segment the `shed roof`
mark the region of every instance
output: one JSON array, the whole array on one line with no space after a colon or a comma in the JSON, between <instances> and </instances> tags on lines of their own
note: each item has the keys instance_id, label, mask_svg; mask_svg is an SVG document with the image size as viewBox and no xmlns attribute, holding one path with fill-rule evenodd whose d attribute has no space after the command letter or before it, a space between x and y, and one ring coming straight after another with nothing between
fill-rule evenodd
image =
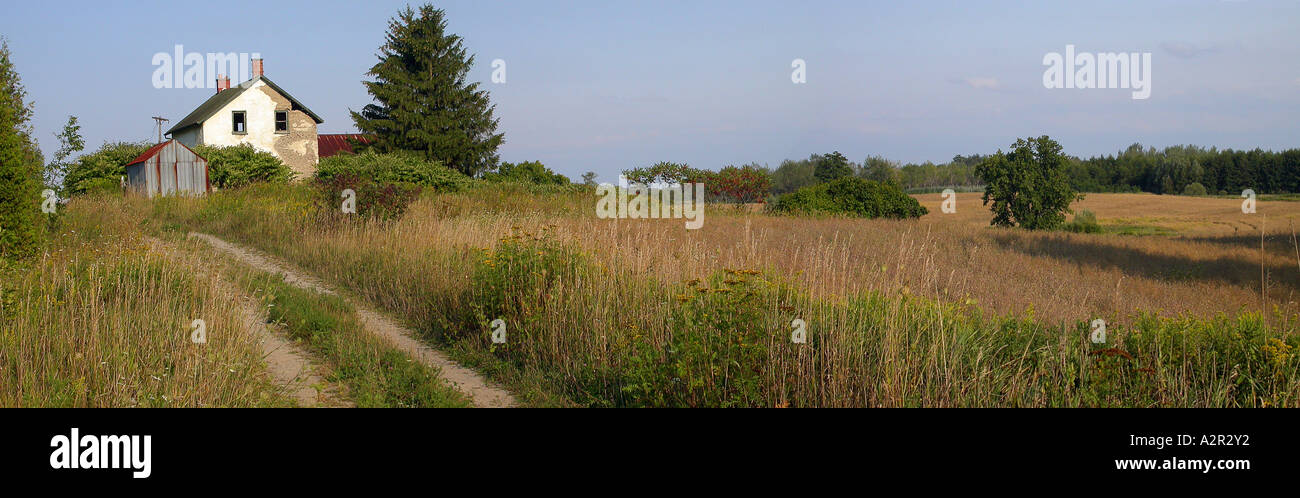
<instances>
[{"instance_id":1,"label":"shed roof","mask_svg":"<svg viewBox=\"0 0 1300 498\"><path fill-rule=\"evenodd\" d=\"M151 147L124 166L128 166L145 161L154 156L170 143L174 142L188 150L197 157L204 160L206 163L206 158L196 152L192 149L173 139L169 139L169 140L159 143Z\"/></svg>"},{"instance_id":2,"label":"shed roof","mask_svg":"<svg viewBox=\"0 0 1300 498\"><path fill-rule=\"evenodd\" d=\"M177 131L202 123L254 85L259 79L293 103L292 104L310 116L319 124L325 122L320 117L268 78L263 75L225 90L218 92L168 130L165 134L171 134Z\"/></svg>"}]
</instances>

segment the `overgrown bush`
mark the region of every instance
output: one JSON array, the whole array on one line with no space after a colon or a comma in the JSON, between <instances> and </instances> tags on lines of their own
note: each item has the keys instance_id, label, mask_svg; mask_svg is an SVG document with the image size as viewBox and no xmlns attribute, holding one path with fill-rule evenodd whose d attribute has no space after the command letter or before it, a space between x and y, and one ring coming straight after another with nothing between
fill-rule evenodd
<instances>
[{"instance_id":1,"label":"overgrown bush","mask_svg":"<svg viewBox=\"0 0 1300 498\"><path fill-rule=\"evenodd\" d=\"M766 168L755 163L739 166L729 165L716 172L692 167L688 165L661 161L653 166L624 170L623 174L631 182L646 185L666 184L703 183L709 201L747 203L764 201L772 187L772 173Z\"/></svg>"},{"instance_id":2,"label":"overgrown bush","mask_svg":"<svg viewBox=\"0 0 1300 498\"><path fill-rule=\"evenodd\" d=\"M150 148L151 144L144 142L105 142L95 152L84 155L68 166L68 170L64 180L64 191L71 195L84 194L92 190L101 189L107 185L120 186L122 176L126 176L125 165Z\"/></svg>"},{"instance_id":3,"label":"overgrown bush","mask_svg":"<svg viewBox=\"0 0 1300 498\"><path fill-rule=\"evenodd\" d=\"M554 172L538 161L527 161L519 163L503 163L493 172L484 173L483 180L497 182L510 182L527 183L543 185L566 185L571 183L568 177Z\"/></svg>"},{"instance_id":4,"label":"overgrown bush","mask_svg":"<svg viewBox=\"0 0 1300 498\"><path fill-rule=\"evenodd\" d=\"M670 407L761 407L770 399L778 397L765 382L765 370L770 365L771 347L786 330L771 314L769 303L777 299L777 286L764 279L758 271L727 269L703 281L698 279L687 282L676 297L670 323L672 334L667 345L657 346L648 340L636 341L623 374L623 391L629 406Z\"/></svg>"},{"instance_id":5,"label":"overgrown bush","mask_svg":"<svg viewBox=\"0 0 1300 498\"><path fill-rule=\"evenodd\" d=\"M733 166L727 166L716 172L704 170L696 170L688 177L686 181L703 183L709 200L715 202L726 202L745 203L762 202L767 196L772 186L772 180L771 173L765 168L756 164L749 164L741 167Z\"/></svg>"},{"instance_id":6,"label":"overgrown bush","mask_svg":"<svg viewBox=\"0 0 1300 498\"><path fill-rule=\"evenodd\" d=\"M1207 190L1205 186L1198 182L1194 182L1189 184L1184 188L1183 195L1190 196L1203 196L1207 195Z\"/></svg>"},{"instance_id":7,"label":"overgrown bush","mask_svg":"<svg viewBox=\"0 0 1300 498\"><path fill-rule=\"evenodd\" d=\"M795 192L780 196L771 207L776 212L795 214L839 214L869 218L885 217L892 218L914 218L927 214L928 210L913 198L904 193L896 186L854 177L845 177L833 181L802 188Z\"/></svg>"},{"instance_id":8,"label":"overgrown bush","mask_svg":"<svg viewBox=\"0 0 1300 498\"><path fill-rule=\"evenodd\" d=\"M403 182L383 182L350 173L332 175L329 179L319 178L315 180L317 210L330 220L340 220L347 216L358 216L382 220L390 220L400 218L412 202L417 199L422 189L420 185ZM343 211L345 199L355 203L355 213ZM344 196L347 189L352 191L351 196Z\"/></svg>"},{"instance_id":9,"label":"overgrown bush","mask_svg":"<svg viewBox=\"0 0 1300 498\"><path fill-rule=\"evenodd\" d=\"M222 189L237 188L260 182L285 183L292 179L294 174L290 168L274 155L268 152L258 150L250 144L241 144L233 146L221 146L199 145L193 149L208 161L209 178L214 186Z\"/></svg>"},{"instance_id":10,"label":"overgrown bush","mask_svg":"<svg viewBox=\"0 0 1300 498\"><path fill-rule=\"evenodd\" d=\"M318 180L328 182L339 176L352 176L369 179L382 184L393 184L404 183L431 188L439 192L460 191L469 185L471 180L463 174L446 167L436 160L425 160L419 153L399 152L381 154L367 152L360 154L339 154L320 161L315 175Z\"/></svg>"},{"instance_id":11,"label":"overgrown bush","mask_svg":"<svg viewBox=\"0 0 1300 498\"><path fill-rule=\"evenodd\" d=\"M1102 231L1100 226L1097 221L1095 214L1089 210L1082 210L1075 214L1072 221L1064 225L1063 229L1070 232L1079 233L1099 233Z\"/></svg>"},{"instance_id":12,"label":"overgrown bush","mask_svg":"<svg viewBox=\"0 0 1300 498\"><path fill-rule=\"evenodd\" d=\"M667 162L661 162L648 167L633 168L622 172L629 182L638 183L645 185L662 184L677 184L687 182L689 178L699 174L699 170L693 168L686 164Z\"/></svg>"}]
</instances>

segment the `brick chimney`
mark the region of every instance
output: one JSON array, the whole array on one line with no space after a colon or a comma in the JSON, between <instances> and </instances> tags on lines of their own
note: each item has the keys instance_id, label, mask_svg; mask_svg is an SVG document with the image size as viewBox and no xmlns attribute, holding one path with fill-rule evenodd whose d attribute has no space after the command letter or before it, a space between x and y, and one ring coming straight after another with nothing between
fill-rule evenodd
<instances>
[{"instance_id":1,"label":"brick chimney","mask_svg":"<svg viewBox=\"0 0 1300 498\"><path fill-rule=\"evenodd\" d=\"M263 76L264 72L263 59L261 58L253 58L252 61L252 75L254 78L258 77Z\"/></svg>"},{"instance_id":2,"label":"brick chimney","mask_svg":"<svg viewBox=\"0 0 1300 498\"><path fill-rule=\"evenodd\" d=\"M224 75L218 75L216 83L217 89L217 93L220 93L221 91L229 89L231 85L229 78Z\"/></svg>"}]
</instances>

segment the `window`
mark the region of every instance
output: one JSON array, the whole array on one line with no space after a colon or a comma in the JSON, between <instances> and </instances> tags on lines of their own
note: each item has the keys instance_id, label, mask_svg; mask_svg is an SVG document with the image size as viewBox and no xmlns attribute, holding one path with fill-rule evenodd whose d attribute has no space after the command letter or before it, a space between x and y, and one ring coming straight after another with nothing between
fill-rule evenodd
<instances>
[{"instance_id":1,"label":"window","mask_svg":"<svg viewBox=\"0 0 1300 498\"><path fill-rule=\"evenodd\" d=\"M275 118L275 133L288 133L288 111L276 111L274 116Z\"/></svg>"},{"instance_id":2,"label":"window","mask_svg":"<svg viewBox=\"0 0 1300 498\"><path fill-rule=\"evenodd\" d=\"M247 134L246 119L246 111L232 111L232 133L237 134Z\"/></svg>"}]
</instances>

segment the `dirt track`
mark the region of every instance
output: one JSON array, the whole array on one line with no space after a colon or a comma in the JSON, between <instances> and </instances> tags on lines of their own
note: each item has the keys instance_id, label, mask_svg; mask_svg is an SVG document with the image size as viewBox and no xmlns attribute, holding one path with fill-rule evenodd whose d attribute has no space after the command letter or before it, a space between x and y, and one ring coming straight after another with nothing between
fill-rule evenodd
<instances>
[{"instance_id":1,"label":"dirt track","mask_svg":"<svg viewBox=\"0 0 1300 498\"><path fill-rule=\"evenodd\" d=\"M460 365L440 352L425 345L415 338L414 332L401 326L395 321L362 305L354 300L348 299L349 303L355 308L362 324L370 332L387 340L395 347L426 365L439 369L441 377L454 387L468 395L476 407L512 407L518 405L513 397L506 391L490 383L476 372ZM200 233L190 233L191 237L205 241L213 247L232 256L243 263L260 270L284 276L285 281L291 285L327 294L338 295L326 285L318 280L290 269L273 258L251 249L227 242L217 237Z\"/></svg>"}]
</instances>

